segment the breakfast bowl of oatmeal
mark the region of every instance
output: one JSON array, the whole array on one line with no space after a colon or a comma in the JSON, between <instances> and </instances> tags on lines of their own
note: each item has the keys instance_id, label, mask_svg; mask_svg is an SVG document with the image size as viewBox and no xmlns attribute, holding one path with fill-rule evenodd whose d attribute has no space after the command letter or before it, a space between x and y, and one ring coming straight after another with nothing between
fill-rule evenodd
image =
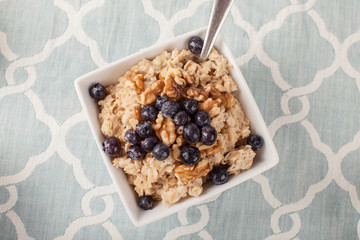
<instances>
[{"instance_id":1,"label":"breakfast bowl of oatmeal","mask_svg":"<svg viewBox=\"0 0 360 240\"><path fill-rule=\"evenodd\" d=\"M242 74L236 65L235 60L221 36L217 40L207 59L201 61L198 56L206 29L202 28L182 35L163 43L151 47L98 69L75 80L75 88L104 163L115 185L124 206L134 225L141 226L155 221L194 205L199 204L269 169L278 163L278 155L265 123Z\"/></svg>"}]
</instances>

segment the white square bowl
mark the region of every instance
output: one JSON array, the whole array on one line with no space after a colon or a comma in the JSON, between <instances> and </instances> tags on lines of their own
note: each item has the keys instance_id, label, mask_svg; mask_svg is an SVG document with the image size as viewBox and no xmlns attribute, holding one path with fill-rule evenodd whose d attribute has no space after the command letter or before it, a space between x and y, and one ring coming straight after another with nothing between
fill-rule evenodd
<instances>
[{"instance_id":1,"label":"white square bowl","mask_svg":"<svg viewBox=\"0 0 360 240\"><path fill-rule=\"evenodd\" d=\"M206 28L201 28L181 35L162 43L155 45L114 62L106 66L93 71L78 78L75 82L75 87L80 101L87 118L89 125L105 165L116 187L125 208L130 218L135 226L142 226L158 220L191 206L199 204L269 169L277 164L279 160L278 154L263 118L243 76L236 64L235 59L221 36L218 37L214 47L232 64L234 68L230 73L240 90L234 95L239 99L245 114L251 123L251 131L262 136L264 140L264 145L261 150L257 152L253 165L249 170L243 172L236 176L231 176L226 184L213 186L209 183L205 184L203 194L198 197L191 197L169 207L166 207L160 203L156 204L154 208L146 211L139 208L138 203L137 196L132 186L129 185L125 174L121 169L117 169L112 166L110 158L102 151L102 144L104 137L100 130L100 124L98 118L99 109L97 103L89 96L88 89L91 84L97 82L105 86L116 83L119 77L123 75L134 65L144 58L148 59L152 59L166 49L170 51L175 48L182 49L187 48L187 41L192 36L199 36L204 39L206 32Z\"/></svg>"}]
</instances>

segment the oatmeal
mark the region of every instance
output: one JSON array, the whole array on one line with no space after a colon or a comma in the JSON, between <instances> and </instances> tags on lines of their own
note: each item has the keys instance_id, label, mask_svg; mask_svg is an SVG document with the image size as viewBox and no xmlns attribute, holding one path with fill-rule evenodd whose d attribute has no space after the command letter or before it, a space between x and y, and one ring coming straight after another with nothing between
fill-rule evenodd
<instances>
[{"instance_id":1,"label":"oatmeal","mask_svg":"<svg viewBox=\"0 0 360 240\"><path fill-rule=\"evenodd\" d=\"M236 175L251 167L255 154L250 145L246 145L246 140L250 134L249 120L246 118L239 102L232 94L238 88L229 73L232 67L225 58L214 49L209 54L208 60L200 63L196 62L196 55L188 50L180 50L174 48L173 52L165 51L151 60L144 59L134 66L123 76L119 78L118 83L106 87L107 96L98 102L100 109L99 118L103 135L107 138L114 137L118 138L123 151L111 160L114 167L123 169L139 197L143 197L141 201L149 201L149 196L157 200L161 200L163 204L170 205L190 196L199 196L203 191L203 185L208 179L210 175L232 174ZM217 182L222 183L218 178Z\"/></svg>"}]
</instances>

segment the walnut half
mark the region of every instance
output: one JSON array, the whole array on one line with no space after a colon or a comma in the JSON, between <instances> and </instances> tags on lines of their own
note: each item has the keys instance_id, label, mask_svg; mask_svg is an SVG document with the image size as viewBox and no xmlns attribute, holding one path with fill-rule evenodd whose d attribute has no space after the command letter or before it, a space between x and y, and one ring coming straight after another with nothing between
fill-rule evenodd
<instances>
[{"instance_id":1,"label":"walnut half","mask_svg":"<svg viewBox=\"0 0 360 240\"><path fill-rule=\"evenodd\" d=\"M177 136L176 134L176 130L175 125L172 119L170 118L164 118L162 114L159 114L157 119L156 120L154 125L153 126L154 131L155 129L156 134L161 140L163 143L169 146L175 142Z\"/></svg>"},{"instance_id":2,"label":"walnut half","mask_svg":"<svg viewBox=\"0 0 360 240\"><path fill-rule=\"evenodd\" d=\"M182 165L181 165L175 168L175 175L182 183L186 185L190 180L198 178L205 176L210 172L212 168L210 164L208 159L204 159L200 161L195 165L194 166Z\"/></svg>"},{"instance_id":3,"label":"walnut half","mask_svg":"<svg viewBox=\"0 0 360 240\"><path fill-rule=\"evenodd\" d=\"M181 89L186 86L187 82L187 79L191 78L184 70L176 68L168 67L166 67L161 71L159 75L159 79L164 81L164 87L163 94L164 94L173 99L177 102L181 97Z\"/></svg>"}]
</instances>

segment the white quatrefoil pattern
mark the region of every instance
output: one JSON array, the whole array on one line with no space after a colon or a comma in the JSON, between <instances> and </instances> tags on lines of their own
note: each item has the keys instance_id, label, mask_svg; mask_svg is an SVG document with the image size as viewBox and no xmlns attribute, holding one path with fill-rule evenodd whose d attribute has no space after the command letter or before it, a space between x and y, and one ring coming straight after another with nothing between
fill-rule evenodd
<instances>
[{"instance_id":1,"label":"white quatrefoil pattern","mask_svg":"<svg viewBox=\"0 0 360 240\"><path fill-rule=\"evenodd\" d=\"M137 228L132 225L110 179L99 154L74 89L74 80L83 74L156 43L208 24L212 4L209 0L0 0L0 239L188 239L221 240L228 239L305 240L360 239L360 0L235 0L221 32L230 47L252 91L280 154L280 163L270 170L208 201L146 226Z\"/></svg>"}]
</instances>

